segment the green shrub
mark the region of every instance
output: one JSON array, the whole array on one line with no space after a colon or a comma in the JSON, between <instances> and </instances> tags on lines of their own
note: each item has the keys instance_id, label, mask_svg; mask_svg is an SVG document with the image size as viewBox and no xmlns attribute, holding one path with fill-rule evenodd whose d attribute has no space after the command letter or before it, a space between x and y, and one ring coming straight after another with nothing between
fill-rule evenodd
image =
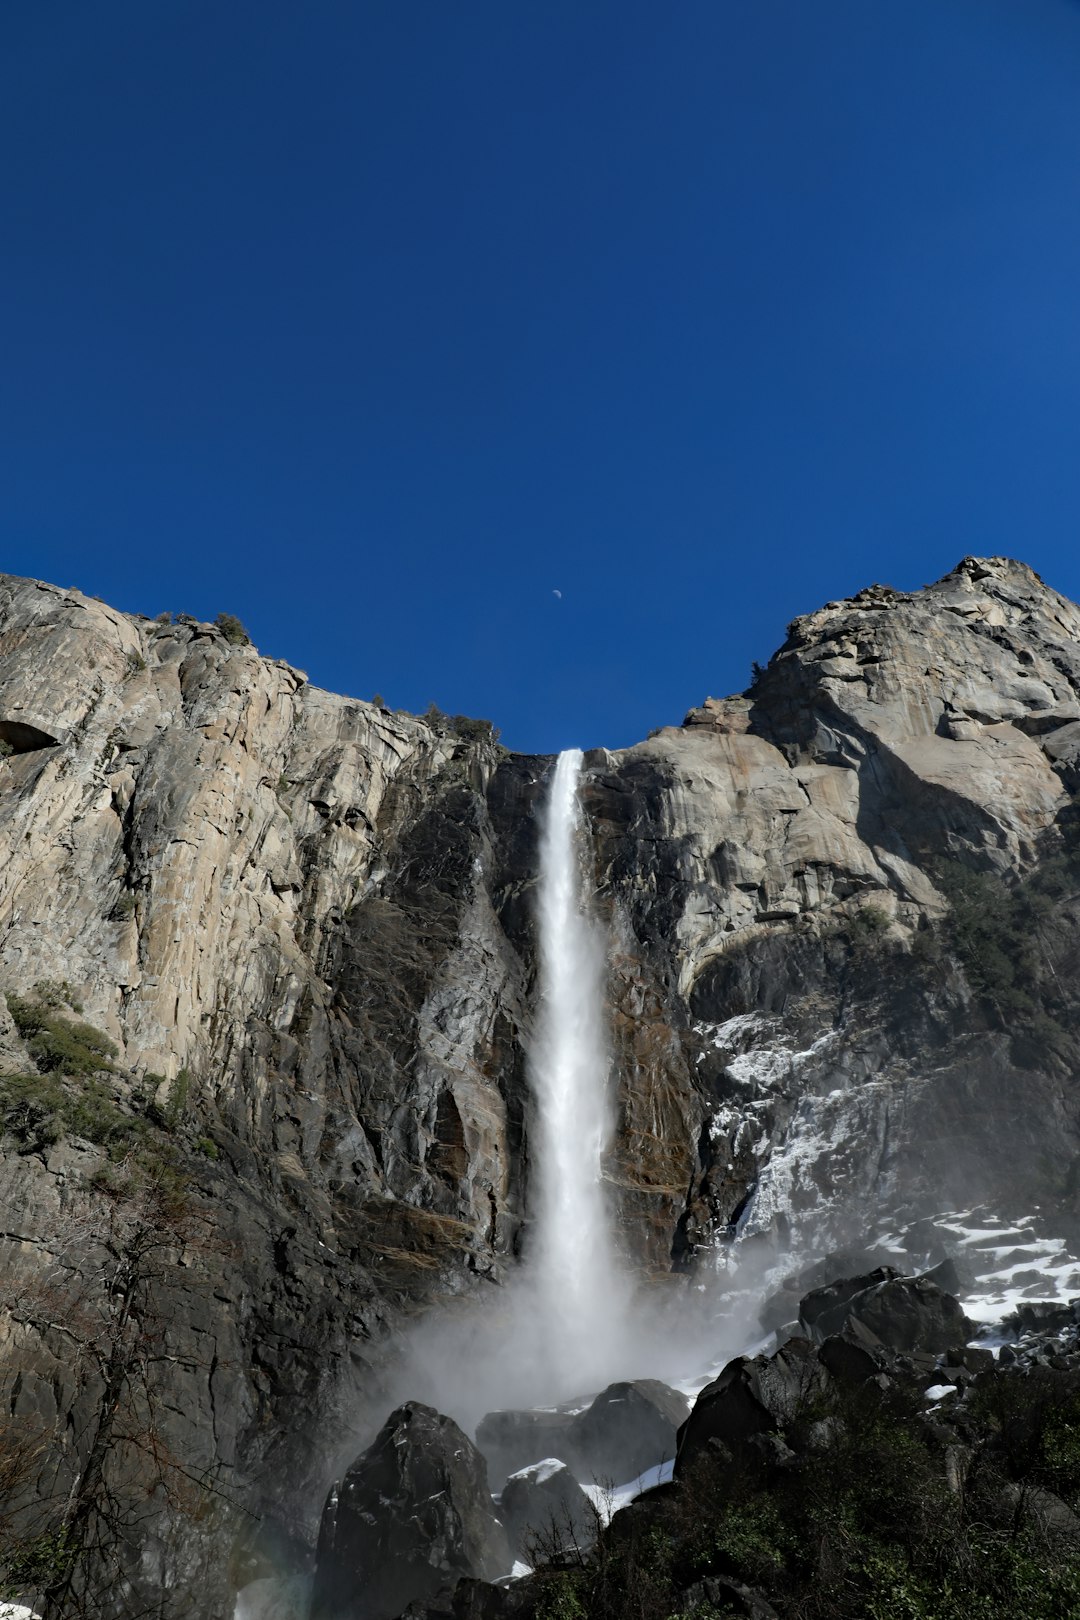
<instances>
[{"instance_id":1,"label":"green shrub","mask_svg":"<svg viewBox=\"0 0 1080 1620\"><path fill-rule=\"evenodd\" d=\"M70 990L70 986L41 983L30 999L8 992L6 999L10 1013L40 1072L85 1075L112 1071L117 1048L109 1037L88 1023L73 1020L54 1010Z\"/></svg>"},{"instance_id":2,"label":"green shrub","mask_svg":"<svg viewBox=\"0 0 1080 1620\"><path fill-rule=\"evenodd\" d=\"M101 1072L111 1072L114 1066L110 1060L116 1056L117 1048L109 1038L89 1024L71 1021L55 1015L47 1015L42 1019L39 1029L27 1039L26 1045L39 1070L44 1073L58 1072L67 1075L90 1075Z\"/></svg>"},{"instance_id":3,"label":"green shrub","mask_svg":"<svg viewBox=\"0 0 1080 1620\"><path fill-rule=\"evenodd\" d=\"M475 718L460 714L449 715L432 702L424 713L424 718L430 727L441 734L452 733L466 741L472 741L497 743L501 733L489 720Z\"/></svg>"},{"instance_id":4,"label":"green shrub","mask_svg":"<svg viewBox=\"0 0 1080 1620\"><path fill-rule=\"evenodd\" d=\"M189 1100L191 1079L189 1070L185 1067L180 1070L170 1086L166 1102L163 1106L155 1101L151 1103L149 1113L154 1122L168 1131L174 1131L186 1113ZM147 1080L154 1080L161 1084L165 1077L147 1075Z\"/></svg>"},{"instance_id":5,"label":"green shrub","mask_svg":"<svg viewBox=\"0 0 1080 1620\"><path fill-rule=\"evenodd\" d=\"M233 645L239 646L250 645L250 638L242 622L234 615L222 612L217 615L214 622L216 626L221 632L227 642Z\"/></svg>"},{"instance_id":6,"label":"green shrub","mask_svg":"<svg viewBox=\"0 0 1080 1620\"><path fill-rule=\"evenodd\" d=\"M83 1010L82 1003L76 998L73 988L67 980L56 981L40 980L33 986L33 999L47 1008L69 1007L74 1011L81 1014Z\"/></svg>"},{"instance_id":7,"label":"green shrub","mask_svg":"<svg viewBox=\"0 0 1080 1620\"><path fill-rule=\"evenodd\" d=\"M69 1133L113 1150L129 1144L145 1129L143 1122L120 1111L100 1083L87 1079L80 1087L50 1074L19 1075L0 1075L0 1130L32 1151L40 1151Z\"/></svg>"}]
</instances>

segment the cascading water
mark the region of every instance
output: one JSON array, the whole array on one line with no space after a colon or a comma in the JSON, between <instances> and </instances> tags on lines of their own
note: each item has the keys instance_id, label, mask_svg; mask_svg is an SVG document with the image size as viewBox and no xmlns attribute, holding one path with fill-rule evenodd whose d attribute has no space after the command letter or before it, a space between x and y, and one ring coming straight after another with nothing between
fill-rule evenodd
<instances>
[{"instance_id":1,"label":"cascading water","mask_svg":"<svg viewBox=\"0 0 1080 1620\"><path fill-rule=\"evenodd\" d=\"M622 1336L629 1289L617 1256L601 1176L602 1155L613 1125L608 1089L610 1058L604 1020L606 956L602 932L588 913L582 883L581 849L582 823L578 792L583 753L570 749L559 755L550 788L541 841L538 899L540 997L536 1035L529 1057L529 1075L536 1102L537 1137L531 1151L533 1237L529 1262L545 1360L554 1384L564 1389L585 1388L609 1370L612 1349Z\"/></svg>"}]
</instances>

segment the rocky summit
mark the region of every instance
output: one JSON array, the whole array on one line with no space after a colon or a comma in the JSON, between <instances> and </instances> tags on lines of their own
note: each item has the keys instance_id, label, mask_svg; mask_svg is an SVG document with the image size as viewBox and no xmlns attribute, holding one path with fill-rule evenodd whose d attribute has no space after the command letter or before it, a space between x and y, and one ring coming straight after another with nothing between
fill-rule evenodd
<instances>
[{"instance_id":1,"label":"rocky summit","mask_svg":"<svg viewBox=\"0 0 1080 1620\"><path fill-rule=\"evenodd\" d=\"M50 1617L248 1620L255 1592L309 1575L328 1488L376 1439L401 1329L442 1305L498 1296L528 1243L531 1112L524 1067L536 1010L537 821L552 761L507 753L484 722L406 714L324 692L246 643L234 622L127 616L72 589L0 577L0 1361L4 1439L0 1461L0 1587ZM829 1404L840 1368L865 1367L887 1320L909 1353L938 1354L959 1330L1080 1295L1080 927L1080 612L1018 561L966 558L938 583L911 594L876 585L798 620L743 695L710 699L631 749L588 753L581 781L596 907L610 938L607 996L618 1123L604 1169L625 1260L659 1303L743 1261L767 1282L738 1295L747 1333L796 1332ZM694 1599L700 1613L768 1613L783 1593L734 1554ZM991 1427L944 1414L930 1437L934 1491ZM832 1418L798 1405L799 1447L844 1469L813 1427ZM753 1399L774 1374L748 1364L730 1378ZM998 1469L993 1525L1023 1470ZM502 1541L492 1534L473 1577L487 1588ZM949 1258L955 1271L910 1291L910 1278ZM462 1569L449 1523L439 1571ZM813 1296L845 1277L863 1285L846 1298ZM876 1421L844 1406L835 1433ZM753 1466L784 1474L773 1441ZM412 1429L437 1420L412 1404Z\"/></svg>"}]
</instances>

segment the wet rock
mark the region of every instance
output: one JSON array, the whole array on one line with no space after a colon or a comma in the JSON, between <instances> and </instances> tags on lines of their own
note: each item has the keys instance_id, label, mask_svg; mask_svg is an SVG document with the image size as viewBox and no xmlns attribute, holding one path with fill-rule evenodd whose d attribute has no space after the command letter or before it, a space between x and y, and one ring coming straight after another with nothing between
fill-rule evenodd
<instances>
[{"instance_id":1,"label":"wet rock","mask_svg":"<svg viewBox=\"0 0 1080 1620\"><path fill-rule=\"evenodd\" d=\"M515 1472L546 1457L560 1457L582 1480L621 1484L674 1456L678 1430L688 1414L689 1404L681 1394L658 1380L637 1380L613 1384L599 1394L584 1412L512 1410L488 1413L477 1427L477 1443L488 1461L494 1479Z\"/></svg>"},{"instance_id":2,"label":"wet rock","mask_svg":"<svg viewBox=\"0 0 1080 1620\"><path fill-rule=\"evenodd\" d=\"M492 1512L486 1469L482 1456L452 1420L419 1403L410 1403L393 1412L369 1449L357 1459L327 1500L321 1525L310 1620L394 1620L410 1602L432 1600L464 1575L489 1580L510 1570L510 1553L505 1531Z\"/></svg>"}]
</instances>

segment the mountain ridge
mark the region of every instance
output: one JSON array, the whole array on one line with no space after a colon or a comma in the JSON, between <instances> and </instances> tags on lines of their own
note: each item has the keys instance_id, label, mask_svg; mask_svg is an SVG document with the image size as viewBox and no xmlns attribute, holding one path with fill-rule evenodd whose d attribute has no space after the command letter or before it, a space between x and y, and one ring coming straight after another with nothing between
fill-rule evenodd
<instances>
[{"instance_id":1,"label":"mountain ridge","mask_svg":"<svg viewBox=\"0 0 1080 1620\"><path fill-rule=\"evenodd\" d=\"M132 1551L102 1616L159 1596L169 1559L176 1591L199 1589L205 1620L219 1620L270 1542L309 1550L325 1485L341 1455L357 1451L366 1408L400 1326L446 1299L469 1299L511 1275L527 1242L530 1112L524 1069L535 995L536 816L548 761L321 689L210 625L144 621L46 584L0 576L0 628L0 927L0 1090L5 1098L0 1214L12 1283L5 1298L4 1396L50 1460L27 1484L42 1523L85 1468L105 1385L71 1350L72 1321L110 1310L101 1282L108 1245L153 1214L170 1260L138 1283L162 1360L139 1374L169 1453L228 1504L214 1527L169 1498L155 1532L162 1562L148 1574ZM1055 1235L1073 1236L1080 1185L1080 1109L1070 1081L1080 1050L1071 991L1080 960L1072 833L1080 767L1080 613L1019 562L969 558L922 593L874 587L800 618L746 694L705 703L629 749L589 752L583 782L598 913L610 929L609 1003L618 1127L605 1170L624 1252L652 1287L671 1289L736 1245L823 1253L874 1219L912 1218L995 1198L1008 1218L1038 1202ZM25 1304L48 1288L67 1302L61 1321ZM167 1176L183 1177L186 1209L163 1214ZM114 1489L135 1491L138 1471L116 1450Z\"/></svg>"}]
</instances>

